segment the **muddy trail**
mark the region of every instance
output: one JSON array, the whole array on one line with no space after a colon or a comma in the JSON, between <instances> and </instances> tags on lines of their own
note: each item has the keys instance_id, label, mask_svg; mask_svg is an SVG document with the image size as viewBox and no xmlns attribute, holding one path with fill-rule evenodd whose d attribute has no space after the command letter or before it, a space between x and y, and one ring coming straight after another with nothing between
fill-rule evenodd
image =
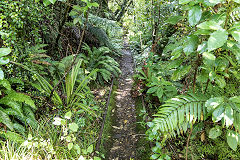
<instances>
[{"instance_id":1,"label":"muddy trail","mask_svg":"<svg viewBox=\"0 0 240 160\"><path fill-rule=\"evenodd\" d=\"M122 73L119 79L119 83L118 88L116 95L116 108L114 112L115 112L116 120L115 124L111 127L113 127L113 134L112 136L113 144L109 152L109 160L125 160L136 159L136 145L137 141L136 132L136 117L135 102L131 95L131 91L133 82L132 78L134 67L134 63L132 55L129 49L127 49L127 44L123 45L125 46L123 50L123 55L120 62L120 65Z\"/></svg>"}]
</instances>

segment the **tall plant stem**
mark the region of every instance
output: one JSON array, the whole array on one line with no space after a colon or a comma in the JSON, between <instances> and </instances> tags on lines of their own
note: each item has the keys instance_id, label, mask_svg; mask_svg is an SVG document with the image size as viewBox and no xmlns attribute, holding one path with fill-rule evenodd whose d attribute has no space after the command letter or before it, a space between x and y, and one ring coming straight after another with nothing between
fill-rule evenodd
<instances>
[{"instance_id":1,"label":"tall plant stem","mask_svg":"<svg viewBox=\"0 0 240 160\"><path fill-rule=\"evenodd\" d=\"M83 40L83 39L85 32L86 27L87 29L87 24L89 12L89 8L85 14L85 20L86 18L84 25L83 30L82 32L80 41L78 47L76 54L76 55L73 60L72 64L70 66L64 74L64 75L53 88L49 97L49 99L51 99L53 95L53 93L58 86L63 80L70 71L73 66L74 65L77 58L77 54L79 53Z\"/></svg>"},{"instance_id":2,"label":"tall plant stem","mask_svg":"<svg viewBox=\"0 0 240 160\"><path fill-rule=\"evenodd\" d=\"M229 2L229 4L227 0L227 5L228 10L227 11L227 15L224 26L224 29L227 29L227 25L230 17L230 15L232 8L231 2Z\"/></svg>"},{"instance_id":3,"label":"tall plant stem","mask_svg":"<svg viewBox=\"0 0 240 160\"><path fill-rule=\"evenodd\" d=\"M188 149L190 138L192 133L193 127L193 125L191 125L191 127L189 135L187 140L186 149L186 156L185 160L189 159L188 158Z\"/></svg>"},{"instance_id":4,"label":"tall plant stem","mask_svg":"<svg viewBox=\"0 0 240 160\"><path fill-rule=\"evenodd\" d=\"M59 24L58 32L59 32L57 36L56 40L55 44L56 42L55 47L56 48L57 48L59 40L60 39L62 30L65 23L67 19L68 15L71 5L72 0L69 0L69 4L66 8L64 15L64 17L60 25Z\"/></svg>"},{"instance_id":5,"label":"tall plant stem","mask_svg":"<svg viewBox=\"0 0 240 160\"><path fill-rule=\"evenodd\" d=\"M199 67L201 63L200 62L201 58L200 60L200 56L198 53L197 57L198 56L196 63L195 72L194 73L193 86L193 91L195 94L196 82L197 73L198 71L198 67Z\"/></svg>"}]
</instances>

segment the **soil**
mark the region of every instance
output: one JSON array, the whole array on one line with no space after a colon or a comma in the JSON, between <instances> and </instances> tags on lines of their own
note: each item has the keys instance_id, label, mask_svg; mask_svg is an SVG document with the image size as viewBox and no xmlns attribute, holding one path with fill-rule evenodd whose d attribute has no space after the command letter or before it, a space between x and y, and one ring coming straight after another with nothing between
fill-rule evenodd
<instances>
[{"instance_id":1,"label":"soil","mask_svg":"<svg viewBox=\"0 0 240 160\"><path fill-rule=\"evenodd\" d=\"M116 95L116 109L112 111L116 117L116 121L113 127L113 134L112 136L113 144L110 150L109 156L109 160L125 160L136 159L136 146L137 142L136 131L136 115L135 102L131 95L131 91L133 82L132 78L134 67L134 63L132 55L130 51L125 44L125 48L123 51L123 55L120 62L120 65L122 73L119 79L119 84L118 89Z\"/></svg>"}]
</instances>

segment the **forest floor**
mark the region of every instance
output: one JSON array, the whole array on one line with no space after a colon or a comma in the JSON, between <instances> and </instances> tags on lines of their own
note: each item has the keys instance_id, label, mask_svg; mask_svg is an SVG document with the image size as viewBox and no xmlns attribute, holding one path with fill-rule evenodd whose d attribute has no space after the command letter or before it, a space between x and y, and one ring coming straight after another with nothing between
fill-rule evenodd
<instances>
[{"instance_id":1,"label":"forest floor","mask_svg":"<svg viewBox=\"0 0 240 160\"><path fill-rule=\"evenodd\" d=\"M135 159L136 157L136 146L137 142L136 131L136 115L135 100L132 98L131 93L132 85L133 83L132 76L134 72L134 64L133 57L131 52L127 47L127 43L125 42L123 51L123 55L120 61L120 66L122 73L119 79L119 83L117 92L116 93L116 108L114 112L116 120L115 124L111 127L113 127L113 133L112 137L113 141L113 144L110 150L109 159L112 160L126 160Z\"/></svg>"}]
</instances>

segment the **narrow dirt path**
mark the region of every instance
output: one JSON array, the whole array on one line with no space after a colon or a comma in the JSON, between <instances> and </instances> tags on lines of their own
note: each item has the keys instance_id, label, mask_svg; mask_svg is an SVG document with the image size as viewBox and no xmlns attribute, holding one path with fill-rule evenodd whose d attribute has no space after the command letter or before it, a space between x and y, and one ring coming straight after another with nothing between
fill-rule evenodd
<instances>
[{"instance_id":1,"label":"narrow dirt path","mask_svg":"<svg viewBox=\"0 0 240 160\"><path fill-rule=\"evenodd\" d=\"M135 102L131 95L131 90L133 82L132 78L133 72L134 64L131 52L125 47L124 51L123 49L123 55L120 64L122 72L122 75L120 76L116 99L116 108L115 112L116 118L116 123L113 127L113 145L110 151L110 154L109 159L112 160L130 160L130 158L135 159L136 149L135 145L136 145L137 140L135 135L136 133L136 121L135 106Z\"/></svg>"}]
</instances>

